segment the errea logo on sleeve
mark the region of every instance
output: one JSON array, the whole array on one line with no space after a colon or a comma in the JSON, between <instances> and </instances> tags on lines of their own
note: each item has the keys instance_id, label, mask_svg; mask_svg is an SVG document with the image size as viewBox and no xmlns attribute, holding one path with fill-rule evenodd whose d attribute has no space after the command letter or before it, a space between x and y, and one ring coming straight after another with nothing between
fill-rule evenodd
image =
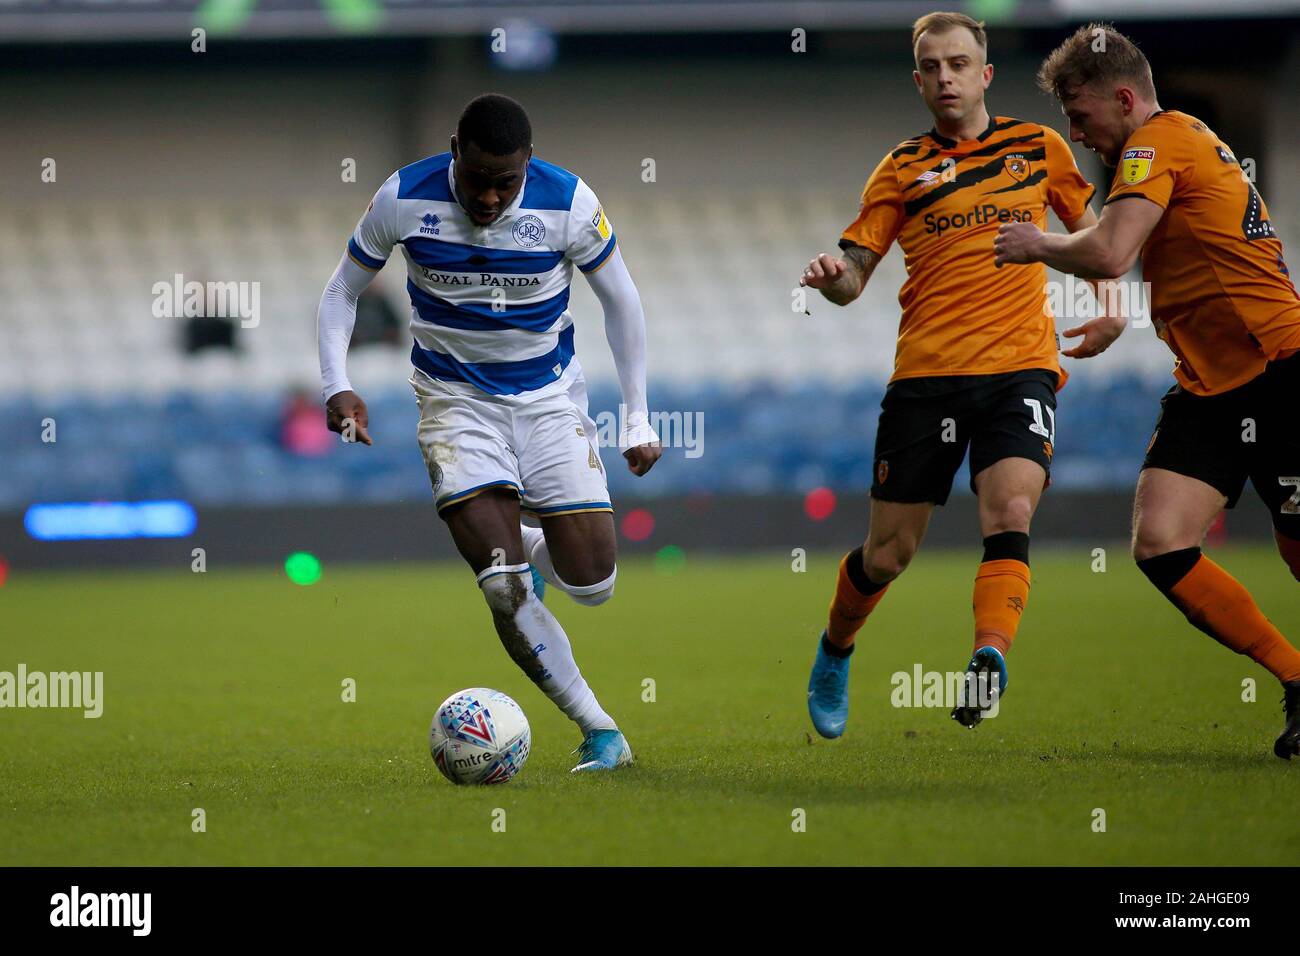
<instances>
[{"instance_id":1,"label":"errea logo on sleeve","mask_svg":"<svg viewBox=\"0 0 1300 956\"><path fill-rule=\"evenodd\" d=\"M1149 175L1156 153L1154 148L1132 148L1124 151L1121 160L1121 173L1123 181L1127 184L1132 185L1143 182Z\"/></svg>"}]
</instances>

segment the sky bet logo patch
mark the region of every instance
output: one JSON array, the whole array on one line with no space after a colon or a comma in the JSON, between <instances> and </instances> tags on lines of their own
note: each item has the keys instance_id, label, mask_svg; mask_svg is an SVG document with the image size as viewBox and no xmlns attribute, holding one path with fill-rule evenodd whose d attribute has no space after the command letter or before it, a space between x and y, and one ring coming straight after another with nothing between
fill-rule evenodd
<instances>
[{"instance_id":1,"label":"sky bet logo patch","mask_svg":"<svg viewBox=\"0 0 1300 956\"><path fill-rule=\"evenodd\" d=\"M1121 173L1123 181L1127 184L1132 185L1140 183L1148 177L1156 152L1154 148L1132 148L1124 151L1121 162Z\"/></svg>"}]
</instances>

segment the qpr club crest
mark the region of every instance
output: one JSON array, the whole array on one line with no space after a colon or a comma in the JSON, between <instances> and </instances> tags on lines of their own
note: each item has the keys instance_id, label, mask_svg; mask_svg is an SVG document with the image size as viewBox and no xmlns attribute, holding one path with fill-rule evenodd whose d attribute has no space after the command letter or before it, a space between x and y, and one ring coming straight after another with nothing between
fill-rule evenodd
<instances>
[{"instance_id":1,"label":"qpr club crest","mask_svg":"<svg viewBox=\"0 0 1300 956\"><path fill-rule=\"evenodd\" d=\"M513 227L512 233L515 240L519 245L525 248L531 248L542 242L545 237L546 231L544 224L536 215L526 215L517 219Z\"/></svg>"}]
</instances>

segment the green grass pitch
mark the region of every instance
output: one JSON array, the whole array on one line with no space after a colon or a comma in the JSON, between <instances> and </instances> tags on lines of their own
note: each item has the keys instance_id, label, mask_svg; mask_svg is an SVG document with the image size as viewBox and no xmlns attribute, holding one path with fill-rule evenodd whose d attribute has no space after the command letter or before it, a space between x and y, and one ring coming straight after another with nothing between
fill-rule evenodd
<instances>
[{"instance_id":1,"label":"green grass pitch","mask_svg":"<svg viewBox=\"0 0 1300 956\"><path fill-rule=\"evenodd\" d=\"M0 710L0 865L216 864L1292 864L1300 853L1299 768L1272 757L1271 742L1281 728L1280 691L1268 673L1192 628L1142 578L1120 545L1110 548L1107 572L1093 573L1091 547L1037 553L1030 602L1010 663L1011 682L999 716L970 733L951 721L946 710L891 707L892 672L962 669L970 649L970 595L975 553L923 552L869 621L854 658L849 728L838 742L812 737L805 702L808 670L833 582L837 555L810 555L805 573L793 572L790 556L692 557L672 575L641 559L622 563L616 599L597 609L579 607L552 590L547 600L569 631L584 673L634 745L637 765L611 775L569 776L577 732L516 669L501 649L471 575L458 565L326 566L319 584L297 587L278 569L13 575L0 592L0 670L103 670L105 708L97 721L68 710ZM533 724L534 750L521 775L504 787L456 788L439 777L426 749L427 728L436 705L452 691L475 685L495 686L518 699ZM1273 552L1259 548L1218 553L1285 633L1300 637L1296 584ZM342 701L343 679L356 680L357 702ZM1257 701L1242 701L1244 678L1257 681ZM206 813L206 832L192 832L193 809ZM807 815L804 833L792 829L796 808ZM642 701L646 678L654 680L655 701ZM1105 811L1105 832L1093 832L1097 808Z\"/></svg>"}]
</instances>

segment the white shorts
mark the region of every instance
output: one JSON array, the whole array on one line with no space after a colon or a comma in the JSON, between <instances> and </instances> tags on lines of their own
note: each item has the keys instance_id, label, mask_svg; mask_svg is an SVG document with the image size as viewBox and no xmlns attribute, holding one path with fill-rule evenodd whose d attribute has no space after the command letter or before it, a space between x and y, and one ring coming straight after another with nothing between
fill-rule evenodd
<instances>
[{"instance_id":1,"label":"white shorts","mask_svg":"<svg viewBox=\"0 0 1300 956\"><path fill-rule=\"evenodd\" d=\"M467 386L438 382L416 371L410 380L420 408L418 440L428 469L438 514L491 488L511 488L521 499L521 509L539 516L587 512L612 512L605 473L597 448L597 428L587 414L585 384L579 378L565 391L524 403L509 403L467 394Z\"/></svg>"}]
</instances>

